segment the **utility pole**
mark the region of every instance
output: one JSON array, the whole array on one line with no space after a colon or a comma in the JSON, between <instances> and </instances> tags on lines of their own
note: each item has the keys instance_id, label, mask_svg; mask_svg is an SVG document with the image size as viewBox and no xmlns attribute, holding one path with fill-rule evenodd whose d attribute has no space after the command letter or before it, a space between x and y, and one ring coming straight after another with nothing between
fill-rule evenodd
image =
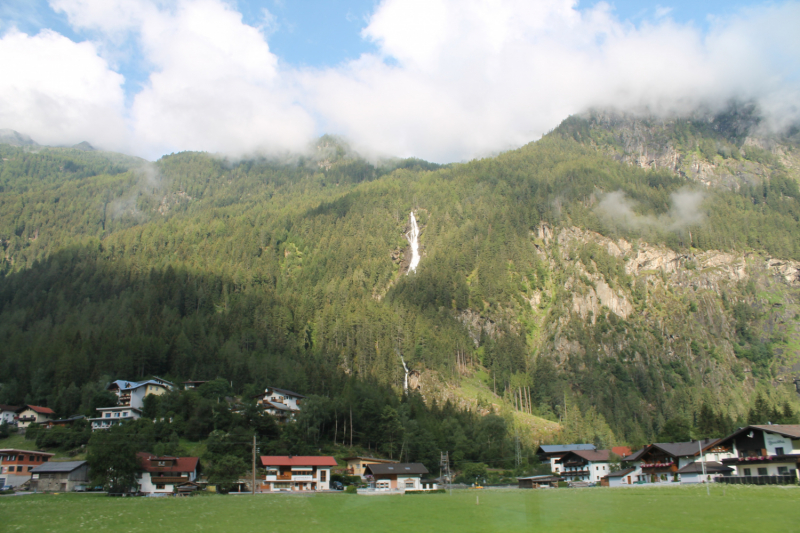
<instances>
[{"instance_id":1,"label":"utility pole","mask_svg":"<svg viewBox=\"0 0 800 533\"><path fill-rule=\"evenodd\" d=\"M254 433L253 437L252 456L252 494L255 495L256 493L256 436Z\"/></svg>"},{"instance_id":2,"label":"utility pole","mask_svg":"<svg viewBox=\"0 0 800 533\"><path fill-rule=\"evenodd\" d=\"M446 481L448 487L452 496L451 475L449 460L449 452L440 452L440 469L441 477L442 481Z\"/></svg>"},{"instance_id":3,"label":"utility pole","mask_svg":"<svg viewBox=\"0 0 800 533\"><path fill-rule=\"evenodd\" d=\"M710 496L710 489L708 481L706 478L706 472L705 461L703 452L702 447L702 438L698 442L699 449L701 461L702 473L707 490L707 495Z\"/></svg>"}]
</instances>

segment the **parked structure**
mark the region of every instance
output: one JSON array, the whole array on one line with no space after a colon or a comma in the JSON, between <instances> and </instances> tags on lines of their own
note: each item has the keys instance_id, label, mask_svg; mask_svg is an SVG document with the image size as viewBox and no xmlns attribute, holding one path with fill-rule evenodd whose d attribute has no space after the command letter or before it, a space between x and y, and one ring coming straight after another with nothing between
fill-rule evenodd
<instances>
[{"instance_id":1,"label":"parked structure","mask_svg":"<svg viewBox=\"0 0 800 533\"><path fill-rule=\"evenodd\" d=\"M30 490L42 492L68 492L85 490L89 484L89 466L87 461L50 461L33 468L30 473Z\"/></svg>"},{"instance_id":2,"label":"parked structure","mask_svg":"<svg viewBox=\"0 0 800 533\"><path fill-rule=\"evenodd\" d=\"M343 459L347 462L347 467L345 471L345 475L356 475L364 478L366 466L373 464L395 464L399 462L388 459L383 459L371 457L356 456L350 457Z\"/></svg>"},{"instance_id":3,"label":"parked structure","mask_svg":"<svg viewBox=\"0 0 800 533\"><path fill-rule=\"evenodd\" d=\"M129 407L109 407L107 408L99 408L96 410L100 413L100 417L89 419L92 426L92 431L100 429L107 429L116 424L120 424L133 421L141 418L142 414L140 409Z\"/></svg>"},{"instance_id":4,"label":"parked structure","mask_svg":"<svg viewBox=\"0 0 800 533\"><path fill-rule=\"evenodd\" d=\"M731 482L759 483L774 482L796 483L800 461L800 425L752 425L741 429L717 442L716 446L727 455L720 461L726 466L735 468L735 479L725 480ZM762 479L772 476L772 480Z\"/></svg>"},{"instance_id":5,"label":"parked structure","mask_svg":"<svg viewBox=\"0 0 800 533\"><path fill-rule=\"evenodd\" d=\"M8 405L0 404L0 424L4 423L8 425L16 425L17 423L16 417L19 406L12 406Z\"/></svg>"},{"instance_id":6,"label":"parked structure","mask_svg":"<svg viewBox=\"0 0 800 533\"><path fill-rule=\"evenodd\" d=\"M556 460L555 467L558 468L559 475L567 481L584 481L597 483L605 476L610 473L610 450L577 450L567 452L560 458Z\"/></svg>"},{"instance_id":7,"label":"parked structure","mask_svg":"<svg viewBox=\"0 0 800 533\"><path fill-rule=\"evenodd\" d=\"M522 477L517 478L518 482L518 488L556 488L561 480L563 479L558 476L546 475Z\"/></svg>"},{"instance_id":8,"label":"parked structure","mask_svg":"<svg viewBox=\"0 0 800 533\"><path fill-rule=\"evenodd\" d=\"M136 456L143 471L138 477L139 492L150 495L155 494L171 494L195 490L198 486L195 482L198 475L199 457L191 457L156 456L146 452L138 452Z\"/></svg>"},{"instance_id":9,"label":"parked structure","mask_svg":"<svg viewBox=\"0 0 800 533\"><path fill-rule=\"evenodd\" d=\"M31 479L31 471L37 466L41 465L49 460L55 454L43 452L15 449L0 449L0 486L5 486L16 487Z\"/></svg>"},{"instance_id":10,"label":"parked structure","mask_svg":"<svg viewBox=\"0 0 800 533\"><path fill-rule=\"evenodd\" d=\"M366 465L366 475L372 477L372 488L379 491L400 490L424 490L421 481L423 476L429 473L423 464L419 463L396 463L394 464L370 464Z\"/></svg>"},{"instance_id":11,"label":"parked structure","mask_svg":"<svg viewBox=\"0 0 800 533\"><path fill-rule=\"evenodd\" d=\"M569 444L565 445L541 445L536 453L541 463L550 463L551 472L558 474L561 466L556 464L558 460L562 458L567 453L571 451L593 451L597 449L594 444Z\"/></svg>"},{"instance_id":12,"label":"parked structure","mask_svg":"<svg viewBox=\"0 0 800 533\"><path fill-rule=\"evenodd\" d=\"M257 402L266 412L275 417L281 422L289 421L294 419L296 413L300 411L300 405L305 396L299 394L288 390L271 387L267 387L264 393L256 395Z\"/></svg>"},{"instance_id":13,"label":"parked structure","mask_svg":"<svg viewBox=\"0 0 800 533\"><path fill-rule=\"evenodd\" d=\"M27 428L32 423L42 424L54 418L55 414L52 409L45 407L29 405L25 405L17 408L16 415L18 427L23 428Z\"/></svg>"},{"instance_id":14,"label":"parked structure","mask_svg":"<svg viewBox=\"0 0 800 533\"><path fill-rule=\"evenodd\" d=\"M337 466L336 460L330 456L261 456L261 462L267 471L264 481L261 485L261 490L273 492L280 491L310 491L329 490L330 482L330 469Z\"/></svg>"},{"instance_id":15,"label":"parked structure","mask_svg":"<svg viewBox=\"0 0 800 533\"><path fill-rule=\"evenodd\" d=\"M155 377L152 379L140 382L120 380L116 380L109 385L107 389L117 395L118 399L118 405L122 407L131 407L142 410L144 397L151 394L158 395L162 395L176 388L171 382Z\"/></svg>"}]
</instances>

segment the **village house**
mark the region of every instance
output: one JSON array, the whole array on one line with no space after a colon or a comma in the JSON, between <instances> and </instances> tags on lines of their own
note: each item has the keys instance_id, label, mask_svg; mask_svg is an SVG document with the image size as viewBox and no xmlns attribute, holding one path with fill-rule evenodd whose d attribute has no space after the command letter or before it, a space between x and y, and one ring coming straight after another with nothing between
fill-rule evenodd
<instances>
[{"instance_id":1,"label":"village house","mask_svg":"<svg viewBox=\"0 0 800 533\"><path fill-rule=\"evenodd\" d=\"M558 474L561 466L556 463L561 458L568 452L573 451L593 451L597 449L594 444L569 444L565 445L541 445L535 453L542 464L550 463L550 469L552 473Z\"/></svg>"},{"instance_id":2,"label":"village house","mask_svg":"<svg viewBox=\"0 0 800 533\"><path fill-rule=\"evenodd\" d=\"M347 464L345 471L345 475L354 475L364 477L367 465L374 464L381 464L398 463L398 461L387 459L383 459L371 457L356 456L354 457L348 457L344 459Z\"/></svg>"},{"instance_id":3,"label":"village house","mask_svg":"<svg viewBox=\"0 0 800 533\"><path fill-rule=\"evenodd\" d=\"M82 415L77 415L62 419L51 420L43 424L45 428L50 429L56 426L65 427L72 426L76 422L80 420L84 420L87 418Z\"/></svg>"},{"instance_id":4,"label":"village house","mask_svg":"<svg viewBox=\"0 0 800 533\"><path fill-rule=\"evenodd\" d=\"M556 468L558 468L559 475L567 481L586 481L592 483L600 482L602 478L610 473L611 450L576 450L565 453L561 458L556 460Z\"/></svg>"},{"instance_id":5,"label":"village house","mask_svg":"<svg viewBox=\"0 0 800 533\"><path fill-rule=\"evenodd\" d=\"M635 483L641 474L641 469L633 467L623 469L614 471L601 478L600 485L606 487L617 487L631 485Z\"/></svg>"},{"instance_id":6,"label":"village house","mask_svg":"<svg viewBox=\"0 0 800 533\"><path fill-rule=\"evenodd\" d=\"M154 376L152 379L140 382L121 380L116 380L109 385L106 389L117 395L118 401L118 405L122 407L131 407L142 410L144 397L151 394L157 395L161 395L175 389L175 385L170 382Z\"/></svg>"},{"instance_id":7,"label":"village house","mask_svg":"<svg viewBox=\"0 0 800 533\"><path fill-rule=\"evenodd\" d=\"M89 466L87 461L50 461L33 468L30 473L30 490L41 492L68 492L85 490L89 484Z\"/></svg>"},{"instance_id":8,"label":"village house","mask_svg":"<svg viewBox=\"0 0 800 533\"><path fill-rule=\"evenodd\" d=\"M0 404L0 424L4 423L10 426L17 424L16 416L17 416L16 412L19 408L19 406L12 406L8 405Z\"/></svg>"},{"instance_id":9,"label":"village house","mask_svg":"<svg viewBox=\"0 0 800 533\"><path fill-rule=\"evenodd\" d=\"M424 490L422 484L422 477L429 472L422 463L396 463L394 464L370 464L366 465L366 476L371 476L371 487L378 491L403 490Z\"/></svg>"},{"instance_id":10,"label":"village house","mask_svg":"<svg viewBox=\"0 0 800 533\"><path fill-rule=\"evenodd\" d=\"M299 394L288 390L271 387L266 387L264 394L259 394L254 396L257 400L257 405L261 406L267 413L277 418L279 422L291 421L300 410L300 405L305 396Z\"/></svg>"},{"instance_id":11,"label":"village house","mask_svg":"<svg viewBox=\"0 0 800 533\"><path fill-rule=\"evenodd\" d=\"M116 424L120 424L133 421L141 418L142 414L141 410L136 408L124 406L119 407L97 408L100 416L96 418L89 418L93 431L100 429L107 429Z\"/></svg>"},{"instance_id":12,"label":"village house","mask_svg":"<svg viewBox=\"0 0 800 533\"><path fill-rule=\"evenodd\" d=\"M55 454L43 452L15 449L0 449L0 486L15 487L20 485L31 479L31 471L37 466L41 465L49 460Z\"/></svg>"},{"instance_id":13,"label":"village house","mask_svg":"<svg viewBox=\"0 0 800 533\"><path fill-rule=\"evenodd\" d=\"M146 452L138 452L137 459L142 470L138 478L139 492L149 495L172 494L180 492L182 487L190 487L193 491L196 487L195 481L198 477L199 457L191 457L156 456Z\"/></svg>"},{"instance_id":14,"label":"village house","mask_svg":"<svg viewBox=\"0 0 800 533\"><path fill-rule=\"evenodd\" d=\"M740 429L729 436L719 440L716 447L728 455L721 459L722 464L735 469L735 475L721 480L733 483L797 483L798 467L800 463L800 425L751 425Z\"/></svg>"},{"instance_id":15,"label":"village house","mask_svg":"<svg viewBox=\"0 0 800 533\"><path fill-rule=\"evenodd\" d=\"M261 463L267 472L260 487L262 491L276 492L283 491L316 491L329 490L330 484L331 468L338 466L336 460L330 456L261 456Z\"/></svg>"},{"instance_id":16,"label":"village house","mask_svg":"<svg viewBox=\"0 0 800 533\"><path fill-rule=\"evenodd\" d=\"M558 476L548 475L539 475L535 476L521 477L517 478L518 482L518 488L556 488L561 480L563 479Z\"/></svg>"},{"instance_id":17,"label":"village house","mask_svg":"<svg viewBox=\"0 0 800 533\"><path fill-rule=\"evenodd\" d=\"M29 405L25 405L18 408L16 412L18 428L27 428L32 423L42 424L56 417L54 412L51 408Z\"/></svg>"},{"instance_id":18,"label":"village house","mask_svg":"<svg viewBox=\"0 0 800 533\"><path fill-rule=\"evenodd\" d=\"M720 439L704 439L706 440L674 443L657 443L651 444L622 459L625 463L640 470L635 481L648 482L664 482L669 483L681 481L679 470L703 457L707 461L712 460L718 462L729 454L715 445Z\"/></svg>"}]
</instances>

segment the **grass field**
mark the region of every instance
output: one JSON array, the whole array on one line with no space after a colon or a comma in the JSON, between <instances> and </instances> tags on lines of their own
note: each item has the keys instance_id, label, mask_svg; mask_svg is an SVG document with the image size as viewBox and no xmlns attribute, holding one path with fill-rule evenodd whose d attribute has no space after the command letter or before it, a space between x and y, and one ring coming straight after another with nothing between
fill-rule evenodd
<instances>
[{"instance_id":1,"label":"grass field","mask_svg":"<svg viewBox=\"0 0 800 533\"><path fill-rule=\"evenodd\" d=\"M167 531L171 533L204 531L225 532L301 533L310 532L428 532L445 531L472 532L671 532L675 531L720 532L742 531L783 532L800 532L800 490L796 487L728 487L714 486L710 498L703 487L656 488L456 491L451 494L392 496L364 496L343 494L293 495L203 495L190 498L114 498L91 494L41 495L0 497L0 531L60 532L89 531L140 532Z\"/></svg>"}]
</instances>

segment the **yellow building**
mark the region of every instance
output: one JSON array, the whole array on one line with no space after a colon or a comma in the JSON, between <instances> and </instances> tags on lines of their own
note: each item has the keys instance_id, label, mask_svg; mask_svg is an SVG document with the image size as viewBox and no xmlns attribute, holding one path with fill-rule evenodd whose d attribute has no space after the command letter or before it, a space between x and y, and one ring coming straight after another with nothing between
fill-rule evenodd
<instances>
[{"instance_id":1,"label":"yellow building","mask_svg":"<svg viewBox=\"0 0 800 533\"><path fill-rule=\"evenodd\" d=\"M355 456L343 459L347 462L347 467L345 471L345 475L356 475L363 478L365 474L365 467L368 465L398 463L398 461L376 458L372 457Z\"/></svg>"}]
</instances>

